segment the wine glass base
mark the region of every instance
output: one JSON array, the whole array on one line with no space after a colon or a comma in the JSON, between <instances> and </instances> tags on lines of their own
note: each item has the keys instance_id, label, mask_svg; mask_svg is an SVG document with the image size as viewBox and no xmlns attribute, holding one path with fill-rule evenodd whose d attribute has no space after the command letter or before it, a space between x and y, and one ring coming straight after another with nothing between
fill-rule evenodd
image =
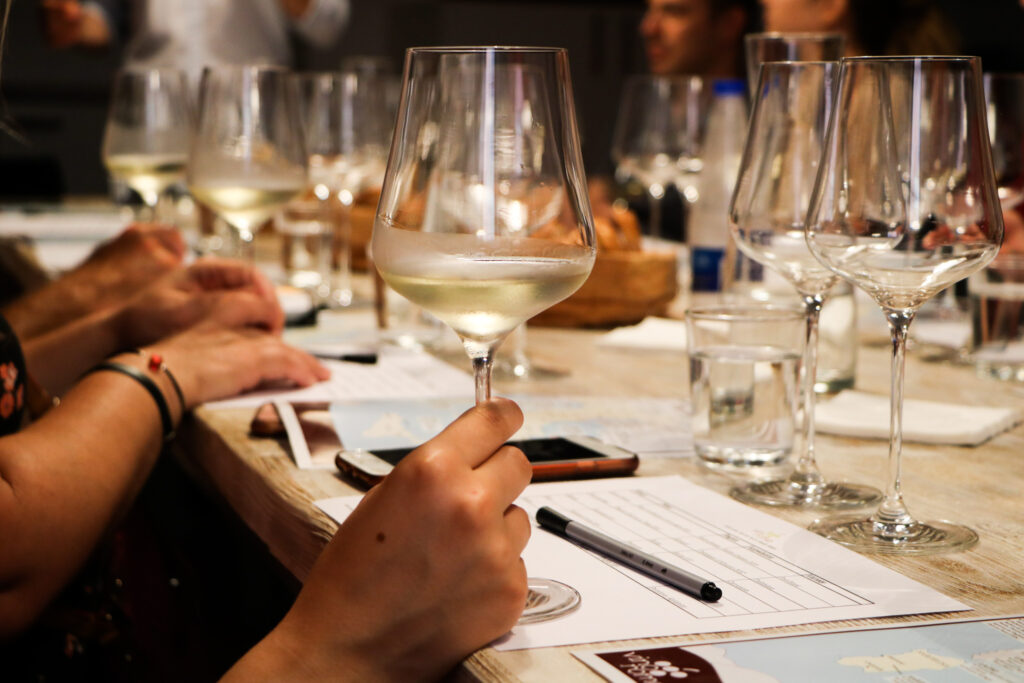
<instances>
[{"instance_id":1,"label":"wine glass base","mask_svg":"<svg viewBox=\"0 0 1024 683\"><path fill-rule=\"evenodd\" d=\"M745 503L775 506L802 507L829 509L851 509L879 503L883 497L881 491L870 486L832 482L811 488L805 487L787 480L756 482L733 488L730 495Z\"/></svg>"},{"instance_id":2,"label":"wine glass base","mask_svg":"<svg viewBox=\"0 0 1024 683\"><path fill-rule=\"evenodd\" d=\"M914 522L905 534L893 537L878 535L872 519L840 519L818 520L809 526L810 530L838 543L860 552L899 555L928 555L965 550L978 543L978 535L972 530L964 526L945 521Z\"/></svg>"},{"instance_id":3,"label":"wine glass base","mask_svg":"<svg viewBox=\"0 0 1024 683\"><path fill-rule=\"evenodd\" d=\"M581 595L573 588L563 583L554 580L529 577L528 582L528 592L526 606L518 621L519 625L547 621L564 615L577 609L581 602Z\"/></svg>"}]
</instances>

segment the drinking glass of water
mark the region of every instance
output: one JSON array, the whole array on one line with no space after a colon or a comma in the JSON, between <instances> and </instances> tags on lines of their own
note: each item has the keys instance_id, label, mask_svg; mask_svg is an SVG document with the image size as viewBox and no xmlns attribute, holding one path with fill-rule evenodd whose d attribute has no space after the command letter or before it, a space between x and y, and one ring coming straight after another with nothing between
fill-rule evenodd
<instances>
[{"instance_id":1,"label":"drinking glass of water","mask_svg":"<svg viewBox=\"0 0 1024 683\"><path fill-rule=\"evenodd\" d=\"M799 370L804 344L805 317L800 309L757 305L692 308L686 312L687 336L689 346L692 425L696 453L703 462L712 468L733 471L781 465L792 452L799 424L798 411L800 393Z\"/></svg>"}]
</instances>

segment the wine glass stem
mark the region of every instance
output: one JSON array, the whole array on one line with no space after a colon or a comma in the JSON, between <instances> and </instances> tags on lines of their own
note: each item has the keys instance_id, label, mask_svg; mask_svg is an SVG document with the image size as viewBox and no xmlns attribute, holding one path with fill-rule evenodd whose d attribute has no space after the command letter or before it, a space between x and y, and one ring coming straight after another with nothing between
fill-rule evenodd
<instances>
[{"instance_id":1,"label":"wine glass stem","mask_svg":"<svg viewBox=\"0 0 1024 683\"><path fill-rule=\"evenodd\" d=\"M816 464L814 448L815 425L814 419L816 396L814 388L816 377L819 323L821 310L825 297L820 294L802 294L806 316L806 331L802 378L803 408L802 433L803 450L789 480L809 492L825 482Z\"/></svg>"},{"instance_id":2,"label":"wine glass stem","mask_svg":"<svg viewBox=\"0 0 1024 683\"><path fill-rule=\"evenodd\" d=\"M491 379L494 355L494 349L492 347L487 349L485 353L473 356L472 361L475 378L475 389L476 403L479 404L488 400L491 398Z\"/></svg>"},{"instance_id":3,"label":"wine glass stem","mask_svg":"<svg viewBox=\"0 0 1024 683\"><path fill-rule=\"evenodd\" d=\"M891 331L892 343L890 429L889 472L885 498L872 518L876 533L881 536L896 538L906 536L908 527L915 523L904 503L901 490L902 414L907 332L916 311L892 309L886 308L885 313Z\"/></svg>"},{"instance_id":4,"label":"wine glass stem","mask_svg":"<svg viewBox=\"0 0 1024 683\"><path fill-rule=\"evenodd\" d=\"M658 189L648 188L649 206L649 229L651 237L661 237L662 233L662 199L664 195L664 191L662 188L659 195Z\"/></svg>"}]
</instances>

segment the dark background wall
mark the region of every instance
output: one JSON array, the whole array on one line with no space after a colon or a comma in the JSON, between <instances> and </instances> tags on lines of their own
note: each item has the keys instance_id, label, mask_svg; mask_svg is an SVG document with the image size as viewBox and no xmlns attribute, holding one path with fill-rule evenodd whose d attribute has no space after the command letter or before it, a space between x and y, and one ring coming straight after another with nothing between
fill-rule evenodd
<instances>
[{"instance_id":1,"label":"dark background wall","mask_svg":"<svg viewBox=\"0 0 1024 683\"><path fill-rule=\"evenodd\" d=\"M581 133L588 173L606 173L609 169L608 148L623 75L645 70L637 28L644 6L640 0L597 2L549 1L527 2L468 0L353 0L349 27L333 49L317 52L298 46L297 68L336 68L347 55L389 56L400 70L404 48L415 45L470 44L513 44L562 46L569 49ZM101 194L107 191L106 174L98 157L111 77L120 62L117 52L59 51L50 49L43 40L37 3L30 0L14 1L1 82L8 117L25 136L24 144L0 134L0 197L66 193Z\"/></svg>"}]
</instances>

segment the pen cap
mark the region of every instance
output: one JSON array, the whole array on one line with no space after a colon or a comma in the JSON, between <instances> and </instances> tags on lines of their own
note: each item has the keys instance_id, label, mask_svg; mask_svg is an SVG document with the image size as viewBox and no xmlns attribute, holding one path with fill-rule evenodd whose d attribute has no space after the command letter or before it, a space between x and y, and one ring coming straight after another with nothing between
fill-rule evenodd
<instances>
[{"instance_id":1,"label":"pen cap","mask_svg":"<svg viewBox=\"0 0 1024 683\"><path fill-rule=\"evenodd\" d=\"M564 534L570 521L568 518L545 506L538 509L536 515L537 522L543 527L551 529Z\"/></svg>"}]
</instances>

